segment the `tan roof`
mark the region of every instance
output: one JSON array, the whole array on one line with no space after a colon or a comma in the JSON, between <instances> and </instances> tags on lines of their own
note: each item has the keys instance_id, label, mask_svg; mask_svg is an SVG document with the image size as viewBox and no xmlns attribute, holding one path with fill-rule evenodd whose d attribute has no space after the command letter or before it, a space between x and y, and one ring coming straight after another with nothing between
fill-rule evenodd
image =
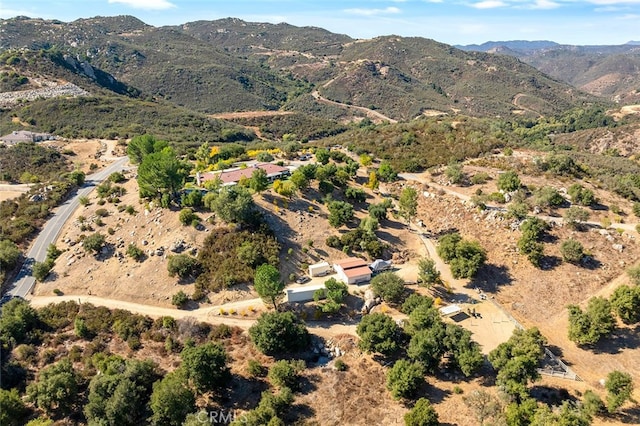
<instances>
[{"instance_id":1,"label":"tan roof","mask_svg":"<svg viewBox=\"0 0 640 426\"><path fill-rule=\"evenodd\" d=\"M350 257L348 258L342 259L338 261L334 262L334 264L339 266L344 270L346 271L348 269L364 266L368 267L367 263L363 260L359 258L355 257Z\"/></svg>"},{"instance_id":2,"label":"tan roof","mask_svg":"<svg viewBox=\"0 0 640 426\"><path fill-rule=\"evenodd\" d=\"M371 270L368 266L361 266L357 267L353 267L348 269L344 269L344 274L347 278L351 278L366 275L371 275L372 271Z\"/></svg>"}]
</instances>

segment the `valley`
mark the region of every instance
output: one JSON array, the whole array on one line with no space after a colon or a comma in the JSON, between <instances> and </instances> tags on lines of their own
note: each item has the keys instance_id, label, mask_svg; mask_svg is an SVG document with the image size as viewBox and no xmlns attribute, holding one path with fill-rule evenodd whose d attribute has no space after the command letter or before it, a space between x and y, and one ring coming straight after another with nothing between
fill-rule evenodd
<instances>
[{"instance_id":1,"label":"valley","mask_svg":"<svg viewBox=\"0 0 640 426\"><path fill-rule=\"evenodd\" d=\"M382 36L361 41L313 27L251 23L232 18L155 28L129 15L64 22L26 18L0 20L0 137L20 130L54 135L51 141L0 142L0 276L4 281L0 317L2 425L132 424L201 425L200 414L234 414L221 423L262 425L479 424L508 425L623 425L640 423L640 339L640 109L633 84L637 73L613 74L608 64L636 60L633 46L602 47L592 65L567 63L576 50L588 58L595 50L545 44L455 47L418 37Z\"/></svg>"}]
</instances>

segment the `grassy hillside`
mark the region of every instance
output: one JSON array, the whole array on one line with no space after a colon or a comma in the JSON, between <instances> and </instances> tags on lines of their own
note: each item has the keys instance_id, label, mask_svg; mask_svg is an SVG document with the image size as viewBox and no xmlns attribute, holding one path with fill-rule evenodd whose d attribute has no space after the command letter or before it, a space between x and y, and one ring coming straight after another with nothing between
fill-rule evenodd
<instances>
[{"instance_id":1,"label":"grassy hillside","mask_svg":"<svg viewBox=\"0 0 640 426\"><path fill-rule=\"evenodd\" d=\"M299 98L315 89L331 100L378 110L389 117L400 120L411 119L430 109L479 117L512 117L514 113L531 116L554 114L569 108L597 100L553 79L510 57L463 51L428 39L388 36L367 40L356 40L318 28L242 22L236 19L194 22L172 27L152 28L130 16L78 20L70 23L32 19L0 20L3 35L2 48L51 49L92 66L141 91L143 95L166 100L179 106L206 113L279 109L285 106L315 115L307 99L298 103Z\"/></svg>"}]
</instances>

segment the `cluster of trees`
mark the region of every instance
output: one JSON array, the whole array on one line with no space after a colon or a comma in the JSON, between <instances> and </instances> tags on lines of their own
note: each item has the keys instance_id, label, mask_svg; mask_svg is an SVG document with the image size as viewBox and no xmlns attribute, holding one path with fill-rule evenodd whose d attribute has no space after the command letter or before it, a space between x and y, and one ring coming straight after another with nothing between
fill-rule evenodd
<instances>
[{"instance_id":1,"label":"cluster of trees","mask_svg":"<svg viewBox=\"0 0 640 426\"><path fill-rule=\"evenodd\" d=\"M458 232L444 235L438 241L437 252L444 262L450 264L452 275L456 278L472 278L486 261L486 252L477 241L464 240Z\"/></svg>"},{"instance_id":2,"label":"cluster of trees","mask_svg":"<svg viewBox=\"0 0 640 426\"><path fill-rule=\"evenodd\" d=\"M616 327L615 313L625 325L633 325L640 322L640 285L621 285L614 291L609 300L602 297L596 297L589 299L587 306L584 310L577 305L568 305L569 319L569 339L580 345L591 346L596 344L602 339L610 336Z\"/></svg>"},{"instance_id":3,"label":"cluster of trees","mask_svg":"<svg viewBox=\"0 0 640 426\"><path fill-rule=\"evenodd\" d=\"M26 423L26 417L35 414L43 415L37 421L45 422L46 418L62 419L67 418L92 424L108 424L129 425L148 424L181 426L188 413L196 412L195 400L218 392L230 383L229 358L219 339L230 335L230 329L213 329L210 325L166 317L156 320L122 311L67 302L35 310L25 300L15 299L3 306L0 316L0 342L2 346L2 389L0 393L0 422L4 425L20 425ZM167 374L154 362L148 359L126 358L106 352L106 343L116 336L127 342L132 351L138 351L141 339L151 339L157 342L165 342L166 353L178 353L181 361L177 369ZM37 350L42 346L48 346L57 333L76 334L76 339L86 340L86 344L73 346L62 355L51 349ZM33 375L30 370L39 365L46 365Z\"/></svg>"},{"instance_id":4,"label":"cluster of trees","mask_svg":"<svg viewBox=\"0 0 640 426\"><path fill-rule=\"evenodd\" d=\"M359 347L366 352L377 353L387 357L394 356L397 360L387 374L387 387L394 398L412 398L423 383L426 373L435 373L446 354L449 368L459 369L465 376L472 376L481 366L484 359L479 347L471 338L470 332L455 324L443 322L438 311L433 305L433 299L413 293L402 305L402 311L409 315L409 320L402 329L391 317L381 313L374 313L363 317L356 330L360 338Z\"/></svg>"},{"instance_id":5,"label":"cluster of trees","mask_svg":"<svg viewBox=\"0 0 640 426\"><path fill-rule=\"evenodd\" d=\"M522 234L517 243L517 247L522 254L526 255L528 259L534 266L539 267L544 254L544 246L540 240L542 239L549 226L546 222L539 218L531 217L522 222L520 229Z\"/></svg>"}]
</instances>

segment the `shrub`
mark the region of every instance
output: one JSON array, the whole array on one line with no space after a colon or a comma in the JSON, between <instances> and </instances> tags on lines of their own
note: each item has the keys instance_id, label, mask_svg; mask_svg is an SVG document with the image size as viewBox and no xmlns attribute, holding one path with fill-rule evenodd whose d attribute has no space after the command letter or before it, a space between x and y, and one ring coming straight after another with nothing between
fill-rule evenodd
<instances>
[{"instance_id":1,"label":"shrub","mask_svg":"<svg viewBox=\"0 0 640 426\"><path fill-rule=\"evenodd\" d=\"M268 377L272 384L280 388L286 387L293 390L297 390L299 387L299 373L306 368L304 361L300 360L280 360L273 364L269 370Z\"/></svg>"},{"instance_id":2,"label":"shrub","mask_svg":"<svg viewBox=\"0 0 640 426\"><path fill-rule=\"evenodd\" d=\"M266 375L267 369L258 361L254 359L250 359L248 362L247 366L247 370L249 374L253 377L263 377Z\"/></svg>"},{"instance_id":3,"label":"shrub","mask_svg":"<svg viewBox=\"0 0 640 426\"><path fill-rule=\"evenodd\" d=\"M180 309L184 307L185 304L189 301L189 297L181 290L172 296L172 304Z\"/></svg>"},{"instance_id":4,"label":"shrub","mask_svg":"<svg viewBox=\"0 0 640 426\"><path fill-rule=\"evenodd\" d=\"M582 245L579 241L572 239L568 239L562 243L560 247L560 251L564 260L573 263L577 263L583 258L584 254L584 250Z\"/></svg>"},{"instance_id":5,"label":"shrub","mask_svg":"<svg viewBox=\"0 0 640 426\"><path fill-rule=\"evenodd\" d=\"M334 363L334 367L339 371L345 371L347 370L347 366L345 362L340 358L337 358Z\"/></svg>"},{"instance_id":6,"label":"shrub","mask_svg":"<svg viewBox=\"0 0 640 426\"><path fill-rule=\"evenodd\" d=\"M483 184L487 182L489 180L490 176L485 172L479 172L477 173L471 177L471 183L474 185Z\"/></svg>"},{"instance_id":7,"label":"shrub","mask_svg":"<svg viewBox=\"0 0 640 426\"><path fill-rule=\"evenodd\" d=\"M127 255L137 261L141 261L144 257L145 255L143 250L138 247L134 243L130 243L127 248L126 253Z\"/></svg>"},{"instance_id":8,"label":"shrub","mask_svg":"<svg viewBox=\"0 0 640 426\"><path fill-rule=\"evenodd\" d=\"M32 272L35 279L40 282L44 281L49 274L53 266L53 261L45 261L43 262L35 262L32 268Z\"/></svg>"},{"instance_id":9,"label":"shrub","mask_svg":"<svg viewBox=\"0 0 640 426\"><path fill-rule=\"evenodd\" d=\"M95 233L88 236L84 239L82 243L83 247L86 251L97 253L101 250L105 242L105 237L99 233Z\"/></svg>"},{"instance_id":10,"label":"shrub","mask_svg":"<svg viewBox=\"0 0 640 426\"><path fill-rule=\"evenodd\" d=\"M392 318L382 313L373 313L363 317L356 329L357 333L360 338L359 346L364 352L380 353L384 355L390 355L397 351L399 347L397 340L400 331L398 326Z\"/></svg>"},{"instance_id":11,"label":"shrub","mask_svg":"<svg viewBox=\"0 0 640 426\"><path fill-rule=\"evenodd\" d=\"M105 217L109 216L109 213L107 209L103 208L100 208L96 210L95 214L100 217Z\"/></svg>"},{"instance_id":12,"label":"shrub","mask_svg":"<svg viewBox=\"0 0 640 426\"><path fill-rule=\"evenodd\" d=\"M194 220L198 220L199 219L197 215L195 214L191 208L185 208L180 211L179 216L179 221L184 225L191 225Z\"/></svg>"},{"instance_id":13,"label":"shrub","mask_svg":"<svg viewBox=\"0 0 640 426\"><path fill-rule=\"evenodd\" d=\"M201 269L201 265L198 259L185 254L177 254L179 255L169 256L168 260L167 269L171 277L178 275L182 280L190 277L196 277L199 273Z\"/></svg>"},{"instance_id":14,"label":"shrub","mask_svg":"<svg viewBox=\"0 0 640 426\"><path fill-rule=\"evenodd\" d=\"M440 424L437 413L426 398L420 398L409 412L405 414L404 418L405 426L437 426Z\"/></svg>"},{"instance_id":15,"label":"shrub","mask_svg":"<svg viewBox=\"0 0 640 426\"><path fill-rule=\"evenodd\" d=\"M514 171L508 171L499 175L497 185L498 189L502 190L506 192L511 192L515 191L521 187L521 182L516 172Z\"/></svg>"}]
</instances>

